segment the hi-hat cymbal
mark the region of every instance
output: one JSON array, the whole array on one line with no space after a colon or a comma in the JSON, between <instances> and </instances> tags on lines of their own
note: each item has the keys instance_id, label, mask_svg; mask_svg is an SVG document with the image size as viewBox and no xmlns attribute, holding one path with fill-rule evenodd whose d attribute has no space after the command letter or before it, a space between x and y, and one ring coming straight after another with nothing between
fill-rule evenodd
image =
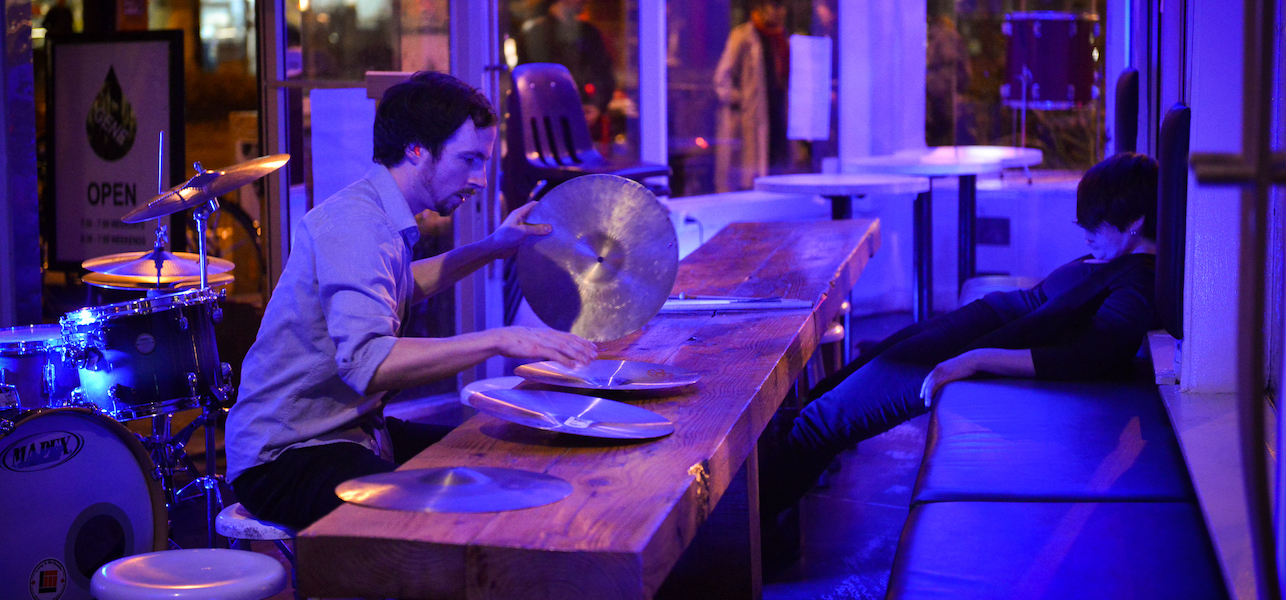
<instances>
[{"instance_id":1,"label":"hi-hat cymbal","mask_svg":"<svg viewBox=\"0 0 1286 600\"><path fill-rule=\"evenodd\" d=\"M257 158L222 169L205 171L196 175L191 179L154 198L144 205L136 208L122 217L122 221L128 223L138 223L192 208L244 186L284 166L290 158L289 154L277 154Z\"/></svg>"},{"instance_id":2,"label":"hi-hat cymbal","mask_svg":"<svg viewBox=\"0 0 1286 600\"><path fill-rule=\"evenodd\" d=\"M403 470L360 477L340 484L335 492L345 502L373 508L421 512L473 513L508 511L550 504L569 496L573 488L568 482L550 475L513 469L484 467L455 467L445 468Z\"/></svg>"},{"instance_id":3,"label":"hi-hat cymbal","mask_svg":"<svg viewBox=\"0 0 1286 600\"><path fill-rule=\"evenodd\" d=\"M154 255L159 251L148 251L113 254L90 259L83 262L82 267L93 272L111 275L149 277L154 281L158 274ZM186 252L172 253L162 250L158 252L162 262L159 276L164 277L187 277L200 275L200 255ZM236 266L231 261L208 256L207 269L208 274L224 273L232 270Z\"/></svg>"},{"instance_id":4,"label":"hi-hat cymbal","mask_svg":"<svg viewBox=\"0 0 1286 600\"><path fill-rule=\"evenodd\" d=\"M200 276L163 276L159 278L143 276L123 276L91 272L82 277L82 281L88 285L101 288L121 290L180 290L196 288L200 286ZM208 283L210 287L228 285L234 282L234 277L232 273L219 273L208 276Z\"/></svg>"},{"instance_id":5,"label":"hi-hat cymbal","mask_svg":"<svg viewBox=\"0 0 1286 600\"><path fill-rule=\"evenodd\" d=\"M547 325L595 341L614 340L639 329L660 311L676 280L678 265L678 242L667 212L651 192L636 182L613 175L585 175L560 184L543 198L526 219L532 223L552 225L552 234L541 236L528 236L516 254L517 279L532 309Z\"/></svg>"},{"instance_id":6,"label":"hi-hat cymbal","mask_svg":"<svg viewBox=\"0 0 1286 600\"><path fill-rule=\"evenodd\" d=\"M517 375L534 382L575 388L628 391L678 388L696 383L701 378L698 373L672 366L644 362L600 359L581 367L568 367L554 361L545 361L518 366L513 372Z\"/></svg>"},{"instance_id":7,"label":"hi-hat cymbal","mask_svg":"<svg viewBox=\"0 0 1286 600\"><path fill-rule=\"evenodd\" d=\"M494 389L475 392L469 399L469 404L477 410L507 421L534 428L591 437L614 439L648 439L666 436L674 431L673 423L661 415L640 407L607 399L563 392L519 389Z\"/></svg>"}]
</instances>

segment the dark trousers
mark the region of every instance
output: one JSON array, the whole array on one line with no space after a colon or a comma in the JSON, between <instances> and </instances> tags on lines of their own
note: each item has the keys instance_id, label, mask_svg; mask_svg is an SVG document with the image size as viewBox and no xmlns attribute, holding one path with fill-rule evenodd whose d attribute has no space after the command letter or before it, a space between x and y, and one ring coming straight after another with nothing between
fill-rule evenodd
<instances>
[{"instance_id":1,"label":"dark trousers","mask_svg":"<svg viewBox=\"0 0 1286 600\"><path fill-rule=\"evenodd\" d=\"M1004 324L999 316L985 302L977 301L924 323L914 324L890 336L833 376L821 382L811 395L816 398L800 412L784 442L776 447L767 447L761 459L760 483L763 515L771 518L803 497L839 453L856 443L884 432L927 411L919 392L924 379L936 364L958 355L975 341Z\"/></svg>"},{"instance_id":2,"label":"dark trousers","mask_svg":"<svg viewBox=\"0 0 1286 600\"><path fill-rule=\"evenodd\" d=\"M244 472L231 483L240 503L257 518L282 524L297 529L303 529L344 503L335 493L335 488L345 481L358 477L391 471L449 433L452 427L415 423L388 418L386 425L393 448L395 462L386 461L364 446L350 442L339 442L288 450L270 462L258 465Z\"/></svg>"}]
</instances>

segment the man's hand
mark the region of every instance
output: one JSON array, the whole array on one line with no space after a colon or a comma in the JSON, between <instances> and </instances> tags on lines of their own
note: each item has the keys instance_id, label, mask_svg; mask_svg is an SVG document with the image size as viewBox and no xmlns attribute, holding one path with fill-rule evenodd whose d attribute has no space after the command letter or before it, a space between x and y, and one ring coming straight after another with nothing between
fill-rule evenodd
<instances>
[{"instance_id":1,"label":"man's hand","mask_svg":"<svg viewBox=\"0 0 1286 600\"><path fill-rule=\"evenodd\" d=\"M511 212L492 235L490 236L499 249L501 258L512 256L528 235L546 235L552 232L552 226L547 224L532 224L527 222L526 218L536 206L537 202L530 202Z\"/></svg>"},{"instance_id":2,"label":"man's hand","mask_svg":"<svg viewBox=\"0 0 1286 600\"><path fill-rule=\"evenodd\" d=\"M551 329L535 328L519 326L510 326L489 331L496 336L496 348L499 354L513 358L552 360L569 367L583 366L596 358L599 351L594 344L573 334Z\"/></svg>"},{"instance_id":3,"label":"man's hand","mask_svg":"<svg viewBox=\"0 0 1286 600\"><path fill-rule=\"evenodd\" d=\"M919 394L926 407L930 406L942 387L948 383L970 377L977 373L979 369L970 352L968 352L954 358L941 362L928 374L924 380Z\"/></svg>"}]
</instances>

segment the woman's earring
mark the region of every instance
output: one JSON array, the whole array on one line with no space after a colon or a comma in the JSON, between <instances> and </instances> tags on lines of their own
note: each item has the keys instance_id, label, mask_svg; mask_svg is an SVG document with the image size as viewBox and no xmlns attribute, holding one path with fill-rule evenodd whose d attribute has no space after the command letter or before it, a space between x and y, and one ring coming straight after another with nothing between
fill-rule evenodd
<instances>
[{"instance_id":1,"label":"woman's earring","mask_svg":"<svg viewBox=\"0 0 1286 600\"><path fill-rule=\"evenodd\" d=\"M1139 233L1137 229L1133 229L1128 232L1130 236L1138 236Z\"/></svg>"}]
</instances>

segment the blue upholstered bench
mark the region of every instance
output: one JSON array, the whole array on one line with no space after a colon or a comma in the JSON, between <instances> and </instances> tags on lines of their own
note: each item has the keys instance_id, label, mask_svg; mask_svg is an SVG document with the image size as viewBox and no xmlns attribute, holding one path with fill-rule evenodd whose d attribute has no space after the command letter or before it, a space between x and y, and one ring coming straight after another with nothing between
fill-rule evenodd
<instances>
[{"instance_id":1,"label":"blue upholstered bench","mask_svg":"<svg viewBox=\"0 0 1286 600\"><path fill-rule=\"evenodd\" d=\"M1075 383L993 380L956 382L945 388L932 414L926 451L890 578L888 597L897 599L1048 598L1227 598L1225 586L1175 438L1155 386L1143 378L1131 382Z\"/></svg>"}]
</instances>

